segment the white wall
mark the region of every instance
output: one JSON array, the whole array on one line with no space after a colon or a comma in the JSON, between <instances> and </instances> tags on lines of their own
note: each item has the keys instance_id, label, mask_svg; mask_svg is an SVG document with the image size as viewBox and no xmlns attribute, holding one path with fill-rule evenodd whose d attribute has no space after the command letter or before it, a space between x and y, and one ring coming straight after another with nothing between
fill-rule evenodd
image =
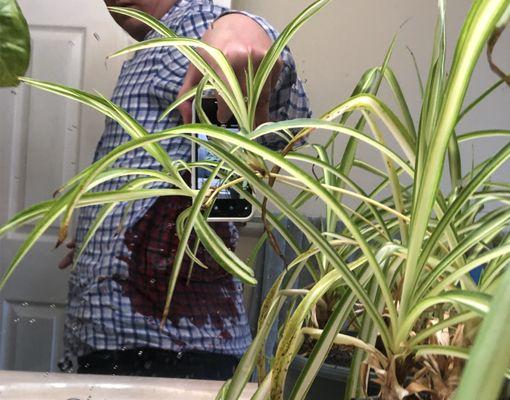
<instances>
[{"instance_id":1,"label":"white wall","mask_svg":"<svg viewBox=\"0 0 510 400\"><path fill-rule=\"evenodd\" d=\"M232 2L230 1L232 0L214 0L214 3L222 6L229 7L230 7Z\"/></svg>"},{"instance_id":2,"label":"white wall","mask_svg":"<svg viewBox=\"0 0 510 400\"><path fill-rule=\"evenodd\" d=\"M347 1L333 0L304 26L291 42L291 47L297 63L300 75L305 81L316 117L348 97L363 72L367 69L381 63L394 34L398 31L398 40L391 63L403 88L416 120L418 116L420 97L415 70L407 46L415 53L424 81L428 70L437 12L436 1L412 0L355 0ZM471 117L461 124L459 131L464 132L485 128L510 128L510 89L502 86L489 101L484 102ZM266 18L280 30L313 0L233 0L233 7L240 9L245 9ZM453 52L453 46L469 6L472 2L464 0L449 0L447 4L447 21L449 52ZM489 70L484 57L476 71L468 98L473 99L498 79ZM510 34L506 31L497 48L497 61L510 72ZM476 146L474 150L476 159L480 160L490 156L509 139L502 139ZM499 178L507 180L510 169L508 163L499 174ZM468 156L472 153L471 145L465 150L466 164L469 168ZM306 211L310 214L317 214L317 209L311 206ZM365 158L373 156L365 149L360 149ZM405 25L399 31L399 26L406 21Z\"/></svg>"}]
</instances>

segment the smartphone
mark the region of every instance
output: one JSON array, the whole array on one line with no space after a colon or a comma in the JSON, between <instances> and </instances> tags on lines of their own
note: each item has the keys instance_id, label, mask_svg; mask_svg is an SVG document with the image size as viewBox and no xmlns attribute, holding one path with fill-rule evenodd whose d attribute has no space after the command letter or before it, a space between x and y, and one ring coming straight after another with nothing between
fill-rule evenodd
<instances>
[{"instance_id":1,"label":"smartphone","mask_svg":"<svg viewBox=\"0 0 510 400\"><path fill-rule=\"evenodd\" d=\"M208 220L214 222L224 221L247 222L253 217L253 208L250 202L242 198L236 190L232 188L224 188L218 195L211 208ZM217 119L217 113L218 105L215 97L204 97L202 100L202 108L211 123L225 128L235 132L239 132L239 126L233 116L227 123L220 123ZM211 153L204 147L192 142L192 162L211 161L219 161L218 157ZM209 179L211 172L204 168L197 167L192 169L192 187L195 189L201 189L202 185ZM212 180L211 188L219 187L225 183L224 179L218 176ZM193 116L193 122L199 122L199 118L196 112L195 102L193 102L192 114ZM202 140L207 141L207 136L202 134L195 135ZM252 192L246 181L243 185L243 189ZM228 180L237 178L239 176L235 175Z\"/></svg>"}]
</instances>

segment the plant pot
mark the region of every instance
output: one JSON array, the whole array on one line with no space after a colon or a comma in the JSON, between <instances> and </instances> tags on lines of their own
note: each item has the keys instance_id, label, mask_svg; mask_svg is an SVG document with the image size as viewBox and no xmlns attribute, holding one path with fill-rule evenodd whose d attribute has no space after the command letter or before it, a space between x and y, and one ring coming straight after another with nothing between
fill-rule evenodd
<instances>
[{"instance_id":1,"label":"plant pot","mask_svg":"<svg viewBox=\"0 0 510 400\"><path fill-rule=\"evenodd\" d=\"M346 367L342 367L329 364L323 364L318 373L306 397L306 400L338 400L343 398L347 385L350 369ZM290 394L294 385L297 380L307 361L306 357L298 355L290 365L284 390L286 399ZM372 384L369 387L369 396L376 396L379 390L378 385ZM376 397L369 397L370 400L378 398Z\"/></svg>"}]
</instances>

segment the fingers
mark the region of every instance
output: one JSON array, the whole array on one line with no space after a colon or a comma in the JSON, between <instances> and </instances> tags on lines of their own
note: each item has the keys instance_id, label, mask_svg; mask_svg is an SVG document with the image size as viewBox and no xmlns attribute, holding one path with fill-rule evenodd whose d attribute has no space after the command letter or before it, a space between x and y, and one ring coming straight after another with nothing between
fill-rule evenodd
<instances>
[{"instance_id":1,"label":"fingers","mask_svg":"<svg viewBox=\"0 0 510 400\"><path fill-rule=\"evenodd\" d=\"M188 70L184 78L182 86L178 94L178 98L186 93L199 83L202 78L202 75L198 69L194 65L190 63ZM179 105L178 109L181 115L184 124L188 124L192 122L192 99L191 99Z\"/></svg>"},{"instance_id":2,"label":"fingers","mask_svg":"<svg viewBox=\"0 0 510 400\"><path fill-rule=\"evenodd\" d=\"M260 125L269 121L269 105L272 92L276 86L279 77L281 73L283 67L283 63L280 58L273 68L270 76L267 80L262 90L257 106L255 117L255 127Z\"/></svg>"},{"instance_id":3,"label":"fingers","mask_svg":"<svg viewBox=\"0 0 510 400\"><path fill-rule=\"evenodd\" d=\"M264 56L263 52L250 52L243 50L239 51L225 52L226 59L230 62L241 87L243 95L246 96L247 91L246 89L247 81L246 76L248 68L248 61L251 56L253 67L256 72ZM272 91L275 87L282 70L283 63L280 58L275 65L261 93L257 106L255 120L255 125L257 126L266 122L269 120L269 103ZM202 78L202 74L194 65L190 64L187 72L184 78L182 86L178 94L178 97L182 96L198 84ZM225 124L232 116L232 112L223 98L217 94L217 102L218 106L217 117L218 121ZM187 124L192 122L192 98L179 106L178 109L182 117L183 124ZM219 78L226 83L226 79L221 69L218 73ZM204 55L204 59L213 65L217 64Z\"/></svg>"},{"instance_id":4,"label":"fingers","mask_svg":"<svg viewBox=\"0 0 510 400\"><path fill-rule=\"evenodd\" d=\"M266 83L262 91L258 101L255 116L255 128L262 124L269 121L269 103L271 92L271 86L270 82L266 82Z\"/></svg>"},{"instance_id":5,"label":"fingers","mask_svg":"<svg viewBox=\"0 0 510 400\"><path fill-rule=\"evenodd\" d=\"M246 96L246 77L248 66L248 58L251 56L249 52L243 51L238 52L227 52L224 54L231 65L240 85L243 96ZM233 114L227 104L221 96L217 96L218 109L217 117L219 122L224 123L229 121ZM217 75L226 83L226 78L222 71Z\"/></svg>"},{"instance_id":6,"label":"fingers","mask_svg":"<svg viewBox=\"0 0 510 400\"><path fill-rule=\"evenodd\" d=\"M177 96L180 97L199 84L203 76L199 70L194 65L190 63L188 70L184 78L182 86ZM217 97L218 107L217 117L218 121L225 123L231 118L232 113L227 104L222 97L218 95ZM184 124L191 123L192 121L192 104L193 98L179 105L178 109L181 115ZM235 67L235 61L230 61L237 76L242 76L245 82L244 71L241 73L241 67ZM217 64L207 56L203 55L203 58L211 65L216 66ZM217 71L217 72L220 79L224 82L226 82L225 76L221 70Z\"/></svg>"},{"instance_id":7,"label":"fingers","mask_svg":"<svg viewBox=\"0 0 510 400\"><path fill-rule=\"evenodd\" d=\"M65 269L70 266L73 262L74 256L74 251L71 251L62 259L58 265L58 268L61 269Z\"/></svg>"},{"instance_id":8,"label":"fingers","mask_svg":"<svg viewBox=\"0 0 510 400\"><path fill-rule=\"evenodd\" d=\"M216 97L218 106L217 115L217 119L220 123L224 123L228 122L232 115L233 115L232 112L225 101L221 96L217 94ZM225 75L221 72L218 74L220 78L224 83L226 80ZM237 71L236 74L237 76Z\"/></svg>"},{"instance_id":9,"label":"fingers","mask_svg":"<svg viewBox=\"0 0 510 400\"><path fill-rule=\"evenodd\" d=\"M221 96L217 95L216 97L218 106L217 118L218 122L223 123L227 123L230 119L232 115L232 113L229 108L227 104Z\"/></svg>"},{"instance_id":10,"label":"fingers","mask_svg":"<svg viewBox=\"0 0 510 400\"><path fill-rule=\"evenodd\" d=\"M76 244L75 240L72 240L66 244L66 248L73 250L71 251L62 259L58 265L59 270L60 269L64 269L68 267L73 263L74 259Z\"/></svg>"}]
</instances>

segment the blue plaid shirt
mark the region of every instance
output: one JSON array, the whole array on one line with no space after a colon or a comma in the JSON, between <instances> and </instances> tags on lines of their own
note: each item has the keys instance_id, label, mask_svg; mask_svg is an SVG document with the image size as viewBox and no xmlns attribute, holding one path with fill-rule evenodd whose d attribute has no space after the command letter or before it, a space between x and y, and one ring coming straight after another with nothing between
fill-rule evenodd
<instances>
[{"instance_id":1,"label":"blue plaid shirt","mask_svg":"<svg viewBox=\"0 0 510 400\"><path fill-rule=\"evenodd\" d=\"M134 202L128 209L125 204L117 207L104 222L87 247L70 277L69 303L64 335L66 357L80 356L96 350L117 350L147 347L160 348L175 351L203 351L231 355L241 355L252 341L243 301L242 285L233 278L234 288L229 294L237 308L239 318L225 322L229 335L220 335L212 322L207 321L198 328L190 320L181 319L177 325L170 317L160 330L160 320L139 314L131 307L130 298L125 296L116 276L126 277L129 271L124 260L131 253L124 242L124 233L117 232L121 222L127 230L144 216L153 204L155 199ZM148 132L157 132L178 125L181 116L176 111L163 121L157 120L166 107L175 100L188 67L188 61L177 49L170 47L161 47L137 52L134 57L124 63L112 99L145 127ZM287 48L281 56L284 62L283 70L270 100L270 119L276 121L310 116L308 101L302 85L297 76L295 64ZM229 10L212 4L211 0L179 0L160 20L180 36L200 38L213 21ZM114 120L107 119L104 132L97 146L95 160L99 159L130 138ZM142 149L128 153L117 161L113 167L160 169L160 165ZM190 142L178 137L161 143L173 159L190 160ZM88 207L80 213L76 235L78 247L98 212L99 207ZM102 184L97 190L114 190L125 184L129 178L121 178ZM256 20L274 40L277 36L275 30L262 18L250 16ZM264 143L271 147L282 147L281 139L275 135ZM157 34L151 31L145 39L155 38Z\"/></svg>"}]
</instances>

